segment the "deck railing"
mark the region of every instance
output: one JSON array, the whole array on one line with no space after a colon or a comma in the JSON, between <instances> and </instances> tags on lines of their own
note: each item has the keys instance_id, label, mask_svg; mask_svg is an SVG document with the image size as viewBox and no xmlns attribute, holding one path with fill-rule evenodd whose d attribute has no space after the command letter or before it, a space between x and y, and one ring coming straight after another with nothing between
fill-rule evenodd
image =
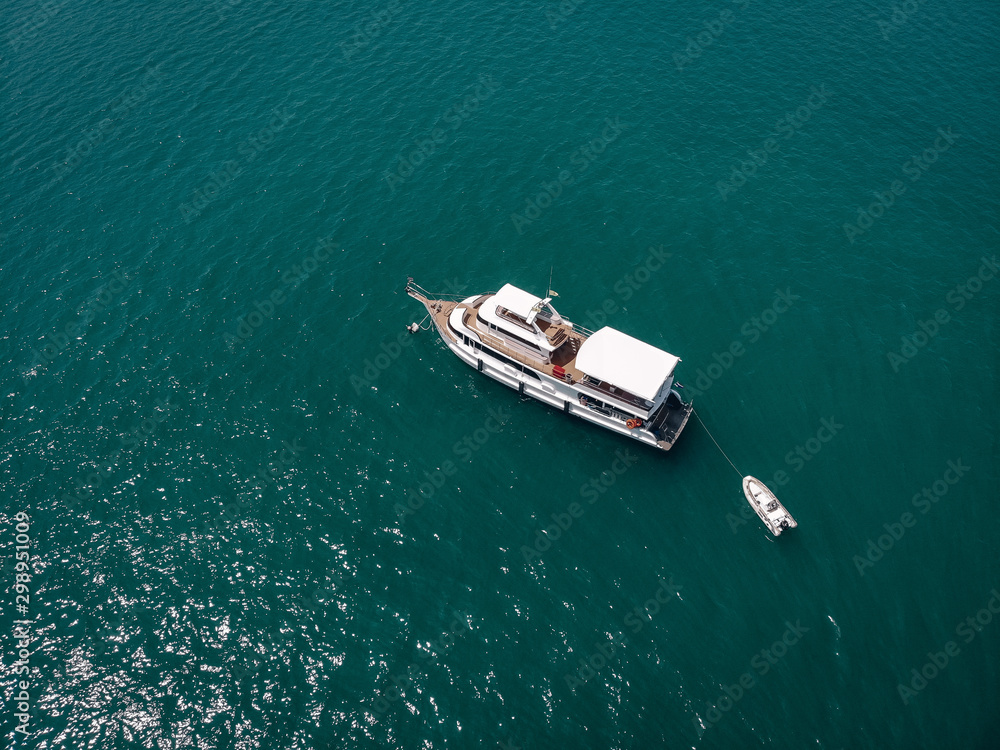
<instances>
[{"instance_id":1,"label":"deck railing","mask_svg":"<svg viewBox=\"0 0 1000 750\"><path fill-rule=\"evenodd\" d=\"M516 360L536 370L542 370L545 364L540 358L531 358L508 345L508 344L497 337L478 330L478 334L484 342L510 356Z\"/></svg>"},{"instance_id":2,"label":"deck railing","mask_svg":"<svg viewBox=\"0 0 1000 750\"><path fill-rule=\"evenodd\" d=\"M426 299L430 298L429 293L413 281L413 278L408 278L405 288L405 292L410 296L417 298L422 297Z\"/></svg>"},{"instance_id":3,"label":"deck railing","mask_svg":"<svg viewBox=\"0 0 1000 750\"><path fill-rule=\"evenodd\" d=\"M465 299L465 295L453 293L431 293L413 281L411 276L407 281L405 292L411 296L421 296L427 299L443 299L460 301Z\"/></svg>"},{"instance_id":4,"label":"deck railing","mask_svg":"<svg viewBox=\"0 0 1000 750\"><path fill-rule=\"evenodd\" d=\"M582 335L586 338L588 338L594 334L594 331L566 320L564 322L572 327L573 331Z\"/></svg>"},{"instance_id":5,"label":"deck railing","mask_svg":"<svg viewBox=\"0 0 1000 750\"><path fill-rule=\"evenodd\" d=\"M599 394L605 399L616 399L620 402L640 409L648 413L650 408L643 399L626 392L612 392L606 388L602 388L595 384L582 379L579 384Z\"/></svg>"}]
</instances>

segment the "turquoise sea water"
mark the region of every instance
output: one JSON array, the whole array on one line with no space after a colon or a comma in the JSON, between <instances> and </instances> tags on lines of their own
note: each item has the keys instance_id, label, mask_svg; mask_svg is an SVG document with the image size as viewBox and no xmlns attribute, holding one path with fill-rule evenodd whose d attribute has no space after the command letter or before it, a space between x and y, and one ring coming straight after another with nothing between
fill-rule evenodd
<instances>
[{"instance_id":1,"label":"turquoise sea water","mask_svg":"<svg viewBox=\"0 0 1000 750\"><path fill-rule=\"evenodd\" d=\"M0 2L2 390L2 735L4 748L996 748L1000 739L1000 610L998 392L998 103L1000 16L995 2L696 3L264 2L148 3ZM765 479L800 523L779 540L746 515L739 478L694 419L669 454L651 450L532 402L464 366L428 333L400 336L424 311L402 292L407 275L433 291L482 293L508 282L543 293L551 273L559 311L588 327L605 323L681 356L678 376L705 423L739 469ZM17 523L26 516L30 577L17 601Z\"/></svg>"}]
</instances>

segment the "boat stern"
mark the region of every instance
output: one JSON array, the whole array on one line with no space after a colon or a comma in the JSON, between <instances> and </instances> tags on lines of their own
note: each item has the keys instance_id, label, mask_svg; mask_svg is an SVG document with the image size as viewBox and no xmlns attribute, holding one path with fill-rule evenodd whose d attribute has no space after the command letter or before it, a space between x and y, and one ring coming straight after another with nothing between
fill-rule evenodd
<instances>
[{"instance_id":1,"label":"boat stern","mask_svg":"<svg viewBox=\"0 0 1000 750\"><path fill-rule=\"evenodd\" d=\"M653 414L650 428L657 440L657 447L666 450L670 450L676 442L691 416L693 412L693 403L683 401L677 391L672 389L667 398L658 410Z\"/></svg>"}]
</instances>

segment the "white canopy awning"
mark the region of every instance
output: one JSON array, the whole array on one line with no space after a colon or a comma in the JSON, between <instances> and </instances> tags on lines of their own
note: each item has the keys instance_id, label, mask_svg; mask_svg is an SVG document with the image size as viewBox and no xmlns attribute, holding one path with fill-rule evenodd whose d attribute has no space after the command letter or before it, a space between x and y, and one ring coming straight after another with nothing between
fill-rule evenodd
<instances>
[{"instance_id":1,"label":"white canopy awning","mask_svg":"<svg viewBox=\"0 0 1000 750\"><path fill-rule=\"evenodd\" d=\"M493 303L508 310L521 317L527 319L533 308L536 304L542 301L542 299L508 283L503 286L493 297Z\"/></svg>"},{"instance_id":2,"label":"white canopy awning","mask_svg":"<svg viewBox=\"0 0 1000 750\"><path fill-rule=\"evenodd\" d=\"M590 336L581 346L576 358L576 367L591 377L611 384L647 400L653 400L666 379L670 377L680 359L675 356L612 328L606 326Z\"/></svg>"}]
</instances>

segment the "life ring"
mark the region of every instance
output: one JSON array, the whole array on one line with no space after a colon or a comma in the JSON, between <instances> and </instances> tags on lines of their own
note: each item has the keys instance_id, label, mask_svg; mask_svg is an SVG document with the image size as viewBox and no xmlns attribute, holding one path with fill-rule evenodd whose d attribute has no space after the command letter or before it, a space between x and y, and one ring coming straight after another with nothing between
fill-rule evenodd
<instances>
[{"instance_id":1,"label":"life ring","mask_svg":"<svg viewBox=\"0 0 1000 750\"><path fill-rule=\"evenodd\" d=\"M634 429L639 426L639 422L635 419L629 419L625 422L628 429Z\"/></svg>"}]
</instances>

